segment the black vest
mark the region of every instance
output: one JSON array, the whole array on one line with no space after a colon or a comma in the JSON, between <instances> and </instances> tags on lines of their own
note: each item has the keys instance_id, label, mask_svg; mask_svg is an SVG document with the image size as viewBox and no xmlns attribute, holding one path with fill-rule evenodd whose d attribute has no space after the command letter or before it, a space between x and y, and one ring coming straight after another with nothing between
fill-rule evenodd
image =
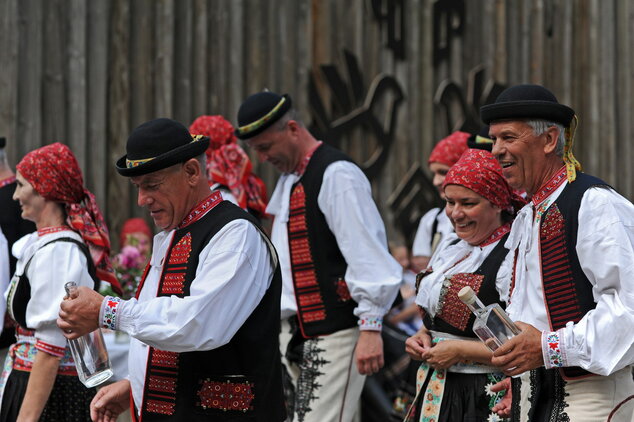
<instances>
[{"instance_id":1,"label":"black vest","mask_svg":"<svg viewBox=\"0 0 634 422\"><path fill-rule=\"evenodd\" d=\"M294 287L298 310L298 318L300 330L304 338L329 334L356 326L358 320L353 311L357 304L350 296L345 279L347 264L337 244L336 238L329 228L324 215L319 208L317 201L326 168L332 163L339 161L353 162L344 153L324 143L315 150L300 180L292 187L291 192L288 227L289 248Z\"/></svg>"},{"instance_id":2,"label":"black vest","mask_svg":"<svg viewBox=\"0 0 634 422\"><path fill-rule=\"evenodd\" d=\"M571 321L575 323L579 322L585 314L596 307L592 292L592 285L585 275L580 265L576 250L578 226L578 213L583 195L587 189L596 186L610 188L607 184L598 178L582 173L578 173L575 181L567 185L554 203L549 206L540 223L540 246L542 281L546 307L552 330L557 330L565 326L567 322ZM573 379L586 376L590 373L578 367L561 368L562 377L566 379Z\"/></svg>"},{"instance_id":3,"label":"black vest","mask_svg":"<svg viewBox=\"0 0 634 422\"><path fill-rule=\"evenodd\" d=\"M472 287L484 305L498 303L504 310L505 304L500 300L496 285L498 271L509 251L504 245L508 237L508 233L502 237L477 270L472 273L462 275L461 281L470 276L472 282L477 282L478 278L482 281L478 287L468 283L453 285L458 281L453 278L441 289L442 303L433 319L426 313L423 320L427 328L433 330L464 337L478 338L473 331L473 325L475 317L468 308L457 296L457 292L468 284ZM443 312L446 308L448 312Z\"/></svg>"},{"instance_id":4,"label":"black vest","mask_svg":"<svg viewBox=\"0 0 634 422\"><path fill-rule=\"evenodd\" d=\"M271 422L283 421L286 417L282 388L282 374L279 347L281 276L277 265L271 284L259 304L228 344L208 351L177 353L150 348L148 358L141 416L141 421L248 421ZM260 228L254 218L228 201L223 201L200 219L185 227L176 230L165 260L157 296L188 296L198 263L199 253L226 224L237 219L245 219Z\"/></svg>"},{"instance_id":5,"label":"black vest","mask_svg":"<svg viewBox=\"0 0 634 422\"><path fill-rule=\"evenodd\" d=\"M21 209L18 201L12 199L16 186L15 181L4 186L0 187L0 227L7 240L9 249L10 274L12 277L15 271L16 259L11 253L11 247L20 238L37 230L33 222L21 218Z\"/></svg>"}]
</instances>

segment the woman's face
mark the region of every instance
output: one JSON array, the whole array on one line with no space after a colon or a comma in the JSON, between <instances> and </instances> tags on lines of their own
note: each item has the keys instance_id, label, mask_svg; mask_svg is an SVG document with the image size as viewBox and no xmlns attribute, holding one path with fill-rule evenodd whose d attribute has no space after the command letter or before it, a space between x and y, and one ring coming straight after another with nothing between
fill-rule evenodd
<instances>
[{"instance_id":1,"label":"woman's face","mask_svg":"<svg viewBox=\"0 0 634 422\"><path fill-rule=\"evenodd\" d=\"M137 248L142 255L146 256L150 255L151 244L151 240L145 233L139 232L134 232L127 235L126 238L125 244L120 247L129 245Z\"/></svg>"},{"instance_id":2,"label":"woman's face","mask_svg":"<svg viewBox=\"0 0 634 422\"><path fill-rule=\"evenodd\" d=\"M444 198L444 193L442 187L442 185L449 170L451 166L441 163L437 162L433 162L429 164L429 168L433 175L432 182L438 191L441 197Z\"/></svg>"},{"instance_id":3,"label":"woman's face","mask_svg":"<svg viewBox=\"0 0 634 422\"><path fill-rule=\"evenodd\" d=\"M21 217L24 219L32 221L37 224L41 217L46 203L46 199L39 195L30 183L17 171L16 176L17 181L16 185L16 189L13 195L13 199L19 202L22 210Z\"/></svg>"},{"instance_id":4,"label":"woman's face","mask_svg":"<svg viewBox=\"0 0 634 422\"><path fill-rule=\"evenodd\" d=\"M451 184L446 186L444 190L446 199L446 212L452 223L456 234L462 239L472 245L478 245L487 239L496 229L502 225L501 209L495 206L489 201L472 190L460 185Z\"/></svg>"}]
</instances>

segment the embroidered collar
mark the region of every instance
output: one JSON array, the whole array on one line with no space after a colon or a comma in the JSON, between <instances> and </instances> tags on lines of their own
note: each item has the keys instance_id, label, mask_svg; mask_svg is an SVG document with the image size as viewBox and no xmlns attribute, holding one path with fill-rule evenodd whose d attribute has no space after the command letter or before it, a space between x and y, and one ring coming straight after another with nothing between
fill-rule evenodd
<instances>
[{"instance_id":1,"label":"embroidered collar","mask_svg":"<svg viewBox=\"0 0 634 422\"><path fill-rule=\"evenodd\" d=\"M315 151L321 146L323 142L321 141L317 141L317 145L309 151L306 155L298 165L293 173L294 174L300 177L303 175L310 160Z\"/></svg>"},{"instance_id":2,"label":"embroidered collar","mask_svg":"<svg viewBox=\"0 0 634 422\"><path fill-rule=\"evenodd\" d=\"M531 201L535 207L536 207L555 191L559 187L566 182L567 178L566 173L566 168L564 165L554 176L539 189L537 193L532 196Z\"/></svg>"},{"instance_id":3,"label":"embroidered collar","mask_svg":"<svg viewBox=\"0 0 634 422\"><path fill-rule=\"evenodd\" d=\"M37 230L38 236L39 237L41 237L48 234L55 233L63 231L73 231L67 226L56 226L54 227L45 227Z\"/></svg>"},{"instance_id":4,"label":"embroidered collar","mask_svg":"<svg viewBox=\"0 0 634 422\"><path fill-rule=\"evenodd\" d=\"M182 221L177 228L178 229L186 227L191 224L197 221L205 215L223 200L220 191L213 191L209 196L194 207L190 212Z\"/></svg>"},{"instance_id":5,"label":"embroidered collar","mask_svg":"<svg viewBox=\"0 0 634 422\"><path fill-rule=\"evenodd\" d=\"M10 176L10 177L0 180L0 188L1 188L15 182L16 181L16 177L14 176Z\"/></svg>"},{"instance_id":6,"label":"embroidered collar","mask_svg":"<svg viewBox=\"0 0 634 422\"><path fill-rule=\"evenodd\" d=\"M489 245L497 241L502 238L505 234L510 232L511 227L511 223L506 223L495 230L488 238L478 245L481 248Z\"/></svg>"}]
</instances>

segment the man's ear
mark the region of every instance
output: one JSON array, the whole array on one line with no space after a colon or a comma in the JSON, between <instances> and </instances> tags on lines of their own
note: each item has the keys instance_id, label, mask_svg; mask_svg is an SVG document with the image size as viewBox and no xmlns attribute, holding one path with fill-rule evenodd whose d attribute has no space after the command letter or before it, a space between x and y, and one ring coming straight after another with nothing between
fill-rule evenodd
<instances>
[{"instance_id":1,"label":"man's ear","mask_svg":"<svg viewBox=\"0 0 634 422\"><path fill-rule=\"evenodd\" d=\"M186 161L183 165L183 169L185 173L188 183L193 186L197 184L200 179L202 175L202 170L200 162L195 158L193 158Z\"/></svg>"},{"instance_id":2,"label":"man's ear","mask_svg":"<svg viewBox=\"0 0 634 422\"><path fill-rule=\"evenodd\" d=\"M557 147L557 143L559 136L559 130L556 126L551 126L543 133L545 145L544 143L544 150L545 154L550 154L555 152Z\"/></svg>"}]
</instances>

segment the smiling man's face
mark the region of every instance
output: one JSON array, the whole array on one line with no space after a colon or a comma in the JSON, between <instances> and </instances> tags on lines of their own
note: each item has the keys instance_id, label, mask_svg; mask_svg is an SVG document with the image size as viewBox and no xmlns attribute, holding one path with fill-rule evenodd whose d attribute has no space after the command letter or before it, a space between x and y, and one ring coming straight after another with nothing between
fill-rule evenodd
<instances>
[{"instance_id":1,"label":"smiling man's face","mask_svg":"<svg viewBox=\"0 0 634 422\"><path fill-rule=\"evenodd\" d=\"M524 190L531 195L539 189L543 181L546 162L545 135L535 135L532 127L523 121L501 121L490 124L489 136L494 143L492 152L499 162L503 170L503 175L511 187L518 190Z\"/></svg>"}]
</instances>

